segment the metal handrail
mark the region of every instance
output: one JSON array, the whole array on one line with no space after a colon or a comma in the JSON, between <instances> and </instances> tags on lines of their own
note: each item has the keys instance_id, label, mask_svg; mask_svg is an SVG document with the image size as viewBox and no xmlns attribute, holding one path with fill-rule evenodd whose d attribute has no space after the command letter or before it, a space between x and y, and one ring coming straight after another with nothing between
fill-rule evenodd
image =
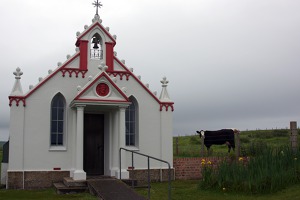
<instances>
[{"instance_id":1,"label":"metal handrail","mask_svg":"<svg viewBox=\"0 0 300 200\"><path fill-rule=\"evenodd\" d=\"M123 148L120 148L119 151L119 161L120 167L119 165L120 175L120 181L121 179L121 152L122 150L127 151L132 153L132 169L134 169L134 154L137 154L142 156L147 157L148 163L148 199L150 200L150 159L151 159L165 163L168 165L168 199L171 200L171 166L169 162L144 154L138 152Z\"/></svg>"}]
</instances>

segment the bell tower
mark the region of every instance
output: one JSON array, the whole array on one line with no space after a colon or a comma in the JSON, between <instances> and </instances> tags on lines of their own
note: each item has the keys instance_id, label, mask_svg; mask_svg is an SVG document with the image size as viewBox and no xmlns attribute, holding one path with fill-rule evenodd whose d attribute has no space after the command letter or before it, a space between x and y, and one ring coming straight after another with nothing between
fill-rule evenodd
<instances>
[{"instance_id":1,"label":"bell tower","mask_svg":"<svg viewBox=\"0 0 300 200\"><path fill-rule=\"evenodd\" d=\"M80 64L79 68L83 71L87 71L89 67L97 66L103 62L109 67L107 71L111 72L114 71L114 47L116 43L116 36L109 33L109 27L103 28L102 21L98 13L98 8L102 8L102 4L97 0L95 0L93 4L96 8L96 13L92 21L94 23L89 26L85 25L84 28L85 30L81 33L77 31L77 39L76 46L79 47L80 55Z\"/></svg>"}]
</instances>

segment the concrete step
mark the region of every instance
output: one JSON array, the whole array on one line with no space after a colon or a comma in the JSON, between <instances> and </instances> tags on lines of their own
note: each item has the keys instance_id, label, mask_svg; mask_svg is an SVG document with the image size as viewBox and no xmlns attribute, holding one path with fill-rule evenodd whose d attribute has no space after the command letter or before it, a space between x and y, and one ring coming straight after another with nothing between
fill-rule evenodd
<instances>
[{"instance_id":1,"label":"concrete step","mask_svg":"<svg viewBox=\"0 0 300 200\"><path fill-rule=\"evenodd\" d=\"M63 179L63 183L68 187L87 187L87 181L85 180L78 180L80 181L76 180L72 180L74 179L70 177L66 177Z\"/></svg>"},{"instance_id":2,"label":"concrete step","mask_svg":"<svg viewBox=\"0 0 300 200\"><path fill-rule=\"evenodd\" d=\"M72 187L66 186L63 182L59 182L57 183L53 183L54 188L55 187L57 194L66 194L77 193L86 192L87 190L87 186L70 186Z\"/></svg>"}]
</instances>

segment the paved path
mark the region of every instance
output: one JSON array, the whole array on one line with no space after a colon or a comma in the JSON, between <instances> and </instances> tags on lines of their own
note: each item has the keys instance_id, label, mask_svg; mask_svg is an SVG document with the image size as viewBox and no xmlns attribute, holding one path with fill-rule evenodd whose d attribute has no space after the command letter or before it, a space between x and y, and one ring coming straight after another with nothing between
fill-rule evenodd
<instances>
[{"instance_id":1,"label":"paved path","mask_svg":"<svg viewBox=\"0 0 300 200\"><path fill-rule=\"evenodd\" d=\"M132 189L127 185L121 181L116 179L95 179L91 180L88 180L88 185L90 192L97 196L101 199L106 200L145 200L145 198L138 194Z\"/></svg>"}]
</instances>

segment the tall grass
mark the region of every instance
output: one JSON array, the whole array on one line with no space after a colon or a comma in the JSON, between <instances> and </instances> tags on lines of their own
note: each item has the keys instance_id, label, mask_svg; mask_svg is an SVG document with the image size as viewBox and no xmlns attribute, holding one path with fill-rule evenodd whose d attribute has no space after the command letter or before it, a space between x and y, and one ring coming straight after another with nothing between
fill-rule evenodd
<instances>
[{"instance_id":1,"label":"tall grass","mask_svg":"<svg viewBox=\"0 0 300 200\"><path fill-rule=\"evenodd\" d=\"M203 178L200 183L200 187L203 189L221 189L237 192L243 192L253 194L271 193L285 188L293 184L300 183L300 157L299 150L296 154L287 146L282 147L268 147L262 150L260 154L258 154L254 157L248 158L250 160L243 160L246 158L241 158L237 161L228 162L228 160L221 163L217 169L213 169L211 165L203 164Z\"/></svg>"}]
</instances>

